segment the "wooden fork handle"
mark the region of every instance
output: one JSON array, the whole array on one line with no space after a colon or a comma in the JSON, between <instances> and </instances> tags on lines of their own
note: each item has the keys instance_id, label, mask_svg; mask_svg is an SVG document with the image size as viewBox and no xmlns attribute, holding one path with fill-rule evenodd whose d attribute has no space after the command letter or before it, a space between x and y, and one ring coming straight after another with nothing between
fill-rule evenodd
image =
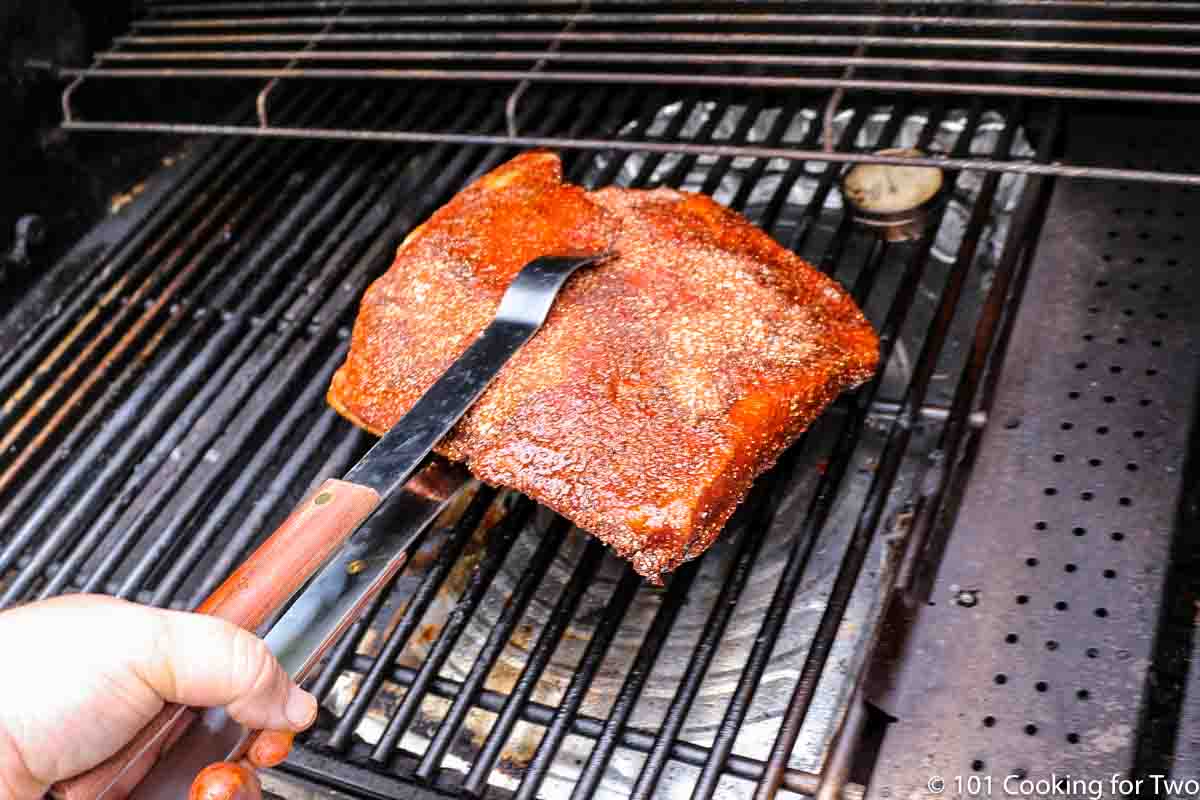
<instances>
[{"instance_id":1,"label":"wooden fork handle","mask_svg":"<svg viewBox=\"0 0 1200 800\"><path fill-rule=\"evenodd\" d=\"M373 488L330 478L292 511L282 525L196 610L225 620L254 632L298 590L380 503L380 496ZM55 785L50 794L59 800L118 800L128 795L162 753L169 748L195 719L195 713L170 703L133 740L106 761L86 773Z\"/></svg>"}]
</instances>

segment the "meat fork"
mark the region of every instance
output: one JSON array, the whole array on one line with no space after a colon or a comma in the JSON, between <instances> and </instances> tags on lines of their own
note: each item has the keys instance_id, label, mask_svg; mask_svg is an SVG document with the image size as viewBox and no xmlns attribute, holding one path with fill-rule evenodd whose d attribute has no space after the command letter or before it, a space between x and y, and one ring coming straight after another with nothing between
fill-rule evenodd
<instances>
[{"instance_id":1,"label":"meat fork","mask_svg":"<svg viewBox=\"0 0 1200 800\"><path fill-rule=\"evenodd\" d=\"M284 606L288 608L263 638L293 680L302 681L376 592L403 567L415 542L467 480L465 471L436 460L428 462L433 448L457 423L510 359L542 326L560 289L577 269L603 260L607 253L545 256L525 264L503 295L493 321L389 431L340 479L327 479L298 506L281 526L197 609L255 631ZM186 796L196 775L209 763L241 759L255 738L221 709L194 710L169 704L128 746L91 771L54 787L53 795L64 800L178 800ZM388 498L388 517L403 518L399 526L378 524L376 512Z\"/></svg>"}]
</instances>

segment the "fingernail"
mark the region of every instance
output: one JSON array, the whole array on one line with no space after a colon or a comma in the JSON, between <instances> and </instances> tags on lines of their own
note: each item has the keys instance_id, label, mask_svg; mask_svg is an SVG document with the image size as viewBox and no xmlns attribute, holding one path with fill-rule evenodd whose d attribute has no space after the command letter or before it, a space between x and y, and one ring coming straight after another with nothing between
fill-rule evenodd
<instances>
[{"instance_id":1,"label":"fingernail","mask_svg":"<svg viewBox=\"0 0 1200 800\"><path fill-rule=\"evenodd\" d=\"M313 695L297 686L293 685L290 690L286 701L285 712L287 718L293 727L298 730L302 730L308 727L315 720L317 713L317 701Z\"/></svg>"},{"instance_id":2,"label":"fingernail","mask_svg":"<svg viewBox=\"0 0 1200 800\"><path fill-rule=\"evenodd\" d=\"M269 768L277 766L285 761L291 748L295 734L290 731L261 731L255 738L245 757L257 768Z\"/></svg>"},{"instance_id":3,"label":"fingernail","mask_svg":"<svg viewBox=\"0 0 1200 800\"><path fill-rule=\"evenodd\" d=\"M198 774L191 786L188 796L189 800L261 800L261 787L255 772L241 763L221 762L208 766Z\"/></svg>"}]
</instances>

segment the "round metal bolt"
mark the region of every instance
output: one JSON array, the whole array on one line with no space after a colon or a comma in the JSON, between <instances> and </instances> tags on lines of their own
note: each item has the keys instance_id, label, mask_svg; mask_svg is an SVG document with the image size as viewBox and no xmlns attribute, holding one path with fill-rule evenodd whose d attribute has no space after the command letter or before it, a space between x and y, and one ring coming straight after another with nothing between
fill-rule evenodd
<instances>
[{"instance_id":1,"label":"round metal bolt","mask_svg":"<svg viewBox=\"0 0 1200 800\"><path fill-rule=\"evenodd\" d=\"M964 607L974 607L978 602L978 593L973 590L959 590L955 596L955 601L957 605Z\"/></svg>"}]
</instances>

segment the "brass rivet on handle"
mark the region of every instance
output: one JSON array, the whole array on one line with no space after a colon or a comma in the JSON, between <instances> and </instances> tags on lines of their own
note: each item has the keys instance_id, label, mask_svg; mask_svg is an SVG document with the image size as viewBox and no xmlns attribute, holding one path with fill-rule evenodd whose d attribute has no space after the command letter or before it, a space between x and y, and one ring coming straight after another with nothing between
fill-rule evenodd
<instances>
[{"instance_id":1,"label":"brass rivet on handle","mask_svg":"<svg viewBox=\"0 0 1200 800\"><path fill-rule=\"evenodd\" d=\"M350 562L347 566L347 573L351 575L355 575L362 571L366 568L366 561L361 559Z\"/></svg>"},{"instance_id":2,"label":"brass rivet on handle","mask_svg":"<svg viewBox=\"0 0 1200 800\"><path fill-rule=\"evenodd\" d=\"M328 491L323 491L314 498L314 504L319 506L324 505L331 501L333 498L333 493Z\"/></svg>"}]
</instances>

